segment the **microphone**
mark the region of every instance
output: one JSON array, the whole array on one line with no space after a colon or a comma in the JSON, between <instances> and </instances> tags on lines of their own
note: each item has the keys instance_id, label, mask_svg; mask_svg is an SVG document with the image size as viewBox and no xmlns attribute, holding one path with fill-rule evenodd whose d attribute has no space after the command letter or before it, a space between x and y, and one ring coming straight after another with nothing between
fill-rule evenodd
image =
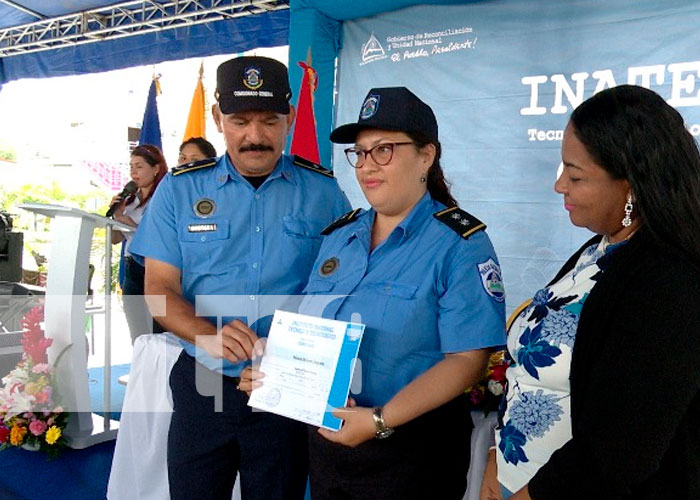
<instances>
[{"instance_id":1,"label":"microphone","mask_svg":"<svg viewBox=\"0 0 700 500\"><path fill-rule=\"evenodd\" d=\"M118 196L123 199L128 196L136 192L138 188L134 181L129 181L124 187ZM109 208L104 217L111 217L121 204L122 203L115 203Z\"/></svg>"}]
</instances>

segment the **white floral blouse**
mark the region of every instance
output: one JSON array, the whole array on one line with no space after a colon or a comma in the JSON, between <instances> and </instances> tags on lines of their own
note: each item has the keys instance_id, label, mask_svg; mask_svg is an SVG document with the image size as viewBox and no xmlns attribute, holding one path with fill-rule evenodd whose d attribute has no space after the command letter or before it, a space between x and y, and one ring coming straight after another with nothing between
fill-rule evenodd
<instances>
[{"instance_id":1,"label":"white floral blouse","mask_svg":"<svg viewBox=\"0 0 700 500\"><path fill-rule=\"evenodd\" d=\"M509 330L507 345L512 362L507 371L508 390L502 428L496 430L498 473L499 482L509 490L515 492L522 488L547 461L551 455L571 438L569 375L572 351L581 309L601 270L598 259L620 245L609 245L605 239L585 249L573 269L554 284L536 292L531 304L519 314Z\"/></svg>"}]
</instances>

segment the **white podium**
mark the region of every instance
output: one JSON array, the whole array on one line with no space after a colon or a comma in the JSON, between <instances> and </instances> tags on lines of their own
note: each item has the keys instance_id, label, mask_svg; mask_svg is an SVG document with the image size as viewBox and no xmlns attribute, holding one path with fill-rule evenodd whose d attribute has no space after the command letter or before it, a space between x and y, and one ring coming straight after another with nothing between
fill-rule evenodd
<instances>
[{"instance_id":1,"label":"white podium","mask_svg":"<svg viewBox=\"0 0 700 500\"><path fill-rule=\"evenodd\" d=\"M88 389L87 353L85 332L86 306L90 251L94 228L98 227L115 228L121 231L133 231L131 227L99 215L64 206L32 203L18 205L23 209L52 218L51 231L51 245L45 302L45 336L54 340L48 351L49 362L55 367L62 406L71 414L65 432L69 447L81 449L116 437L118 422L110 419L111 335L111 231L106 230L105 271L105 326L104 417L92 413Z\"/></svg>"}]
</instances>

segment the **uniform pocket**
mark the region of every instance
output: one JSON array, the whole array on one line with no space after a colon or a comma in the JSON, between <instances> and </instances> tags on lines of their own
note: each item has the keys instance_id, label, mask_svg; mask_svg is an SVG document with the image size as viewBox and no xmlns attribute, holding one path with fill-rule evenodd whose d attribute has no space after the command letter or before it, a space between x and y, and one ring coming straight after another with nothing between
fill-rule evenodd
<instances>
[{"instance_id":1,"label":"uniform pocket","mask_svg":"<svg viewBox=\"0 0 700 500\"><path fill-rule=\"evenodd\" d=\"M203 274L218 274L226 272L236 265L231 259L230 246L230 223L227 219L215 218L205 220L193 218L184 221L178 231L178 237L182 253L183 267L188 273Z\"/></svg>"},{"instance_id":2,"label":"uniform pocket","mask_svg":"<svg viewBox=\"0 0 700 500\"><path fill-rule=\"evenodd\" d=\"M326 308L332 300L325 296L335 287L335 282L330 280L314 279L308 283L303 292L306 295L303 299L299 311L300 313L318 317L322 317Z\"/></svg>"},{"instance_id":3,"label":"uniform pocket","mask_svg":"<svg viewBox=\"0 0 700 500\"><path fill-rule=\"evenodd\" d=\"M284 233L292 238L307 239L321 239L320 231L323 229L321 222L316 223L316 222L291 216L283 216L283 223Z\"/></svg>"},{"instance_id":4,"label":"uniform pocket","mask_svg":"<svg viewBox=\"0 0 700 500\"><path fill-rule=\"evenodd\" d=\"M388 336L393 339L400 338L405 328L407 319L415 312L414 309L416 303L415 298L418 286L409 284L392 281L382 281L367 285L367 290L374 297L372 300L372 309L380 313L380 317L374 320L378 322L377 327L383 332L382 336Z\"/></svg>"}]
</instances>

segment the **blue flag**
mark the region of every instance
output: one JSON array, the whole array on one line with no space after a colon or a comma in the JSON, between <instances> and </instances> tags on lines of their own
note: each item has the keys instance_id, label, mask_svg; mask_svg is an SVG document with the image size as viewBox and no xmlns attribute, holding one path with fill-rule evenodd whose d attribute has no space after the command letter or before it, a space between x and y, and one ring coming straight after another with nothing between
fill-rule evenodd
<instances>
[{"instance_id":1,"label":"blue flag","mask_svg":"<svg viewBox=\"0 0 700 500\"><path fill-rule=\"evenodd\" d=\"M146 107L143 118L139 139L139 144L151 144L156 146L162 150L161 129L158 114L156 96L156 79L154 78L151 84L149 91Z\"/></svg>"}]
</instances>

